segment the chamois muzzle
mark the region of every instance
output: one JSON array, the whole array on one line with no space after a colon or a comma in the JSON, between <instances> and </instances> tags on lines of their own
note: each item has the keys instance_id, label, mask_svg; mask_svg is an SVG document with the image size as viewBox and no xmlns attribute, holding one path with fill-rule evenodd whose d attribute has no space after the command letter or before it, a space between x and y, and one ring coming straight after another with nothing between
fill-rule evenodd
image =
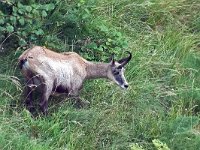
<instances>
[{"instance_id":1,"label":"chamois muzzle","mask_svg":"<svg viewBox=\"0 0 200 150\"><path fill-rule=\"evenodd\" d=\"M131 60L132 56L132 54L128 51L125 52L129 54L129 55L130 56L123 58L118 61L118 63L122 64L119 66L123 67Z\"/></svg>"}]
</instances>

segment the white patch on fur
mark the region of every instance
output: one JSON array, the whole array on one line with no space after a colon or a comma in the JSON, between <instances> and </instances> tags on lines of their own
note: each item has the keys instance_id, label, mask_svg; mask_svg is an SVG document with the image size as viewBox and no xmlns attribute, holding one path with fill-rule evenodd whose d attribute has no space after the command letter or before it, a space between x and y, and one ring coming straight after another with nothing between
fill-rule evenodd
<instances>
[{"instance_id":1,"label":"white patch on fur","mask_svg":"<svg viewBox=\"0 0 200 150\"><path fill-rule=\"evenodd\" d=\"M41 62L41 66L39 66L40 70L41 73L39 74L46 76L50 77L50 78L54 77L54 81L58 82L56 86L62 85L62 86L67 88L71 87L71 85L70 81L72 81L71 79L73 76L73 70L72 66L69 62L61 60L53 60L50 58L45 57L41 57L37 59Z\"/></svg>"}]
</instances>

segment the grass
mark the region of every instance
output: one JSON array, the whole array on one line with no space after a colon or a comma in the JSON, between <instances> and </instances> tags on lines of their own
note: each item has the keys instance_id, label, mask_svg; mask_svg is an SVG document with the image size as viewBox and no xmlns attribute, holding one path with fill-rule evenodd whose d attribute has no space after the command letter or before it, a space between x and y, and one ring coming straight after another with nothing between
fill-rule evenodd
<instances>
[{"instance_id":1,"label":"grass","mask_svg":"<svg viewBox=\"0 0 200 150\"><path fill-rule=\"evenodd\" d=\"M80 95L91 102L90 108L84 109L75 109L67 100L59 101L60 97L56 98L51 98L49 106L50 115L46 117L40 116L36 118L32 118L30 114L21 103L21 90L23 86L16 77L21 78L16 62L17 54L11 52L0 56L0 142L0 149L4 150L19 149L36 150L55 149L65 150L63 149L76 150L83 149L87 150L98 149L100 150L105 149L131 149L131 145L136 143L144 149L159 149L153 144L152 140L157 139L166 144L171 149L177 149L198 150L200 146L200 126L199 122L200 100L200 75L199 70L200 66L199 39L200 35L199 30L199 11L200 1L196 0L179 0L175 1L171 0L164 1L158 0L146 1L142 0L130 1L121 1L117 0L109 1L106 0L99 2L99 5L96 9L95 14L106 19L126 34L129 41L129 49L134 54L133 59L128 65L126 71L127 80L129 81L130 87L127 91L123 91L114 84L104 80L94 80L86 82Z\"/></svg>"}]
</instances>

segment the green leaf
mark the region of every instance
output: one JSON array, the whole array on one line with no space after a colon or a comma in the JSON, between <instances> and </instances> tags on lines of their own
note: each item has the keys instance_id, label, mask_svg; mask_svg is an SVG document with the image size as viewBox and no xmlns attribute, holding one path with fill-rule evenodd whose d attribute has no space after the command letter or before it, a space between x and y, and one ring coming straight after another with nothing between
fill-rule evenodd
<instances>
[{"instance_id":1,"label":"green leaf","mask_svg":"<svg viewBox=\"0 0 200 150\"><path fill-rule=\"evenodd\" d=\"M8 25L6 28L7 31L9 32L13 32L14 31L14 27L12 25Z\"/></svg>"},{"instance_id":2,"label":"green leaf","mask_svg":"<svg viewBox=\"0 0 200 150\"><path fill-rule=\"evenodd\" d=\"M112 42L112 39L108 38L107 40L108 42Z\"/></svg>"},{"instance_id":3,"label":"green leaf","mask_svg":"<svg viewBox=\"0 0 200 150\"><path fill-rule=\"evenodd\" d=\"M39 29L34 32L36 35L43 35L44 33L45 32L41 29Z\"/></svg>"},{"instance_id":4,"label":"green leaf","mask_svg":"<svg viewBox=\"0 0 200 150\"><path fill-rule=\"evenodd\" d=\"M121 37L122 35L122 33L120 32L116 32L116 36Z\"/></svg>"},{"instance_id":5,"label":"green leaf","mask_svg":"<svg viewBox=\"0 0 200 150\"><path fill-rule=\"evenodd\" d=\"M85 2L85 0L80 0L80 3L84 4Z\"/></svg>"},{"instance_id":6,"label":"green leaf","mask_svg":"<svg viewBox=\"0 0 200 150\"><path fill-rule=\"evenodd\" d=\"M5 31L5 28L0 26L0 31Z\"/></svg>"},{"instance_id":7,"label":"green leaf","mask_svg":"<svg viewBox=\"0 0 200 150\"><path fill-rule=\"evenodd\" d=\"M90 14L90 11L86 8L84 9L86 13Z\"/></svg>"},{"instance_id":8,"label":"green leaf","mask_svg":"<svg viewBox=\"0 0 200 150\"><path fill-rule=\"evenodd\" d=\"M46 17L47 15L46 11L43 10L42 13L42 17Z\"/></svg>"},{"instance_id":9,"label":"green leaf","mask_svg":"<svg viewBox=\"0 0 200 150\"><path fill-rule=\"evenodd\" d=\"M47 11L52 10L56 7L55 6L52 2L51 4L42 5L41 9L45 9Z\"/></svg>"},{"instance_id":10,"label":"green leaf","mask_svg":"<svg viewBox=\"0 0 200 150\"><path fill-rule=\"evenodd\" d=\"M18 9L19 8L23 8L23 6L19 1L17 4Z\"/></svg>"},{"instance_id":11,"label":"green leaf","mask_svg":"<svg viewBox=\"0 0 200 150\"><path fill-rule=\"evenodd\" d=\"M23 31L22 30L21 35L25 37L26 35L27 37L27 32Z\"/></svg>"},{"instance_id":12,"label":"green leaf","mask_svg":"<svg viewBox=\"0 0 200 150\"><path fill-rule=\"evenodd\" d=\"M25 24L25 22L24 18L20 18L19 21L20 24L23 25Z\"/></svg>"},{"instance_id":13,"label":"green leaf","mask_svg":"<svg viewBox=\"0 0 200 150\"><path fill-rule=\"evenodd\" d=\"M31 13L30 13L26 15L30 18L33 18L33 14Z\"/></svg>"},{"instance_id":14,"label":"green leaf","mask_svg":"<svg viewBox=\"0 0 200 150\"><path fill-rule=\"evenodd\" d=\"M166 144L157 139L156 139L152 140L152 141L155 147L159 150L170 150Z\"/></svg>"},{"instance_id":15,"label":"green leaf","mask_svg":"<svg viewBox=\"0 0 200 150\"><path fill-rule=\"evenodd\" d=\"M91 16L87 14L83 14L82 19L86 19L90 17Z\"/></svg>"},{"instance_id":16,"label":"green leaf","mask_svg":"<svg viewBox=\"0 0 200 150\"><path fill-rule=\"evenodd\" d=\"M103 46L100 46L98 49L98 51L102 51L103 53L104 48L103 50Z\"/></svg>"},{"instance_id":17,"label":"green leaf","mask_svg":"<svg viewBox=\"0 0 200 150\"><path fill-rule=\"evenodd\" d=\"M112 44L110 42L106 42L106 46L107 44L108 46Z\"/></svg>"},{"instance_id":18,"label":"green leaf","mask_svg":"<svg viewBox=\"0 0 200 150\"><path fill-rule=\"evenodd\" d=\"M39 15L39 11L35 9L33 9L32 13L37 16Z\"/></svg>"},{"instance_id":19,"label":"green leaf","mask_svg":"<svg viewBox=\"0 0 200 150\"><path fill-rule=\"evenodd\" d=\"M26 10L29 12L31 12L32 8L31 6L26 6Z\"/></svg>"},{"instance_id":20,"label":"green leaf","mask_svg":"<svg viewBox=\"0 0 200 150\"><path fill-rule=\"evenodd\" d=\"M33 20L31 19L27 19L27 23L32 24L33 24Z\"/></svg>"},{"instance_id":21,"label":"green leaf","mask_svg":"<svg viewBox=\"0 0 200 150\"><path fill-rule=\"evenodd\" d=\"M95 49L96 51L97 47L97 44L93 42L92 42L86 46L90 49Z\"/></svg>"},{"instance_id":22,"label":"green leaf","mask_svg":"<svg viewBox=\"0 0 200 150\"><path fill-rule=\"evenodd\" d=\"M0 19L0 24L4 24L4 19Z\"/></svg>"},{"instance_id":23,"label":"green leaf","mask_svg":"<svg viewBox=\"0 0 200 150\"><path fill-rule=\"evenodd\" d=\"M12 22L12 24L16 24L16 17L15 16L11 16L10 19Z\"/></svg>"},{"instance_id":24,"label":"green leaf","mask_svg":"<svg viewBox=\"0 0 200 150\"><path fill-rule=\"evenodd\" d=\"M76 6L80 7L81 5L81 3L77 3L79 4Z\"/></svg>"},{"instance_id":25,"label":"green leaf","mask_svg":"<svg viewBox=\"0 0 200 150\"><path fill-rule=\"evenodd\" d=\"M36 40L36 39L35 35L31 35L30 38L32 41Z\"/></svg>"},{"instance_id":26,"label":"green leaf","mask_svg":"<svg viewBox=\"0 0 200 150\"><path fill-rule=\"evenodd\" d=\"M120 51L122 49L119 47L115 47L115 49L114 47L115 51Z\"/></svg>"},{"instance_id":27,"label":"green leaf","mask_svg":"<svg viewBox=\"0 0 200 150\"><path fill-rule=\"evenodd\" d=\"M17 13L15 12L17 12L17 7L13 7L13 12Z\"/></svg>"},{"instance_id":28,"label":"green leaf","mask_svg":"<svg viewBox=\"0 0 200 150\"><path fill-rule=\"evenodd\" d=\"M25 46L27 43L24 39L20 39L19 42L20 47L21 46Z\"/></svg>"},{"instance_id":29,"label":"green leaf","mask_svg":"<svg viewBox=\"0 0 200 150\"><path fill-rule=\"evenodd\" d=\"M18 9L18 13L20 14L24 14L23 13L22 9Z\"/></svg>"},{"instance_id":30,"label":"green leaf","mask_svg":"<svg viewBox=\"0 0 200 150\"><path fill-rule=\"evenodd\" d=\"M99 27L101 31L106 32L108 32L108 27L104 25L100 25Z\"/></svg>"},{"instance_id":31,"label":"green leaf","mask_svg":"<svg viewBox=\"0 0 200 150\"><path fill-rule=\"evenodd\" d=\"M37 9L42 6L37 4L33 4L31 6L35 9Z\"/></svg>"}]
</instances>

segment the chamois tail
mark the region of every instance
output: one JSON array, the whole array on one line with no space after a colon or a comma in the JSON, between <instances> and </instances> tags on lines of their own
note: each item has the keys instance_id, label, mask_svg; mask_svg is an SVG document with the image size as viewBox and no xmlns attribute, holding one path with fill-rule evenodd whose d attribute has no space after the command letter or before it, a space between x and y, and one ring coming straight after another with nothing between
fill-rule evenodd
<instances>
[{"instance_id":1,"label":"chamois tail","mask_svg":"<svg viewBox=\"0 0 200 150\"><path fill-rule=\"evenodd\" d=\"M22 69L24 64L27 62L27 58L23 59L22 58L19 62L19 68Z\"/></svg>"}]
</instances>

